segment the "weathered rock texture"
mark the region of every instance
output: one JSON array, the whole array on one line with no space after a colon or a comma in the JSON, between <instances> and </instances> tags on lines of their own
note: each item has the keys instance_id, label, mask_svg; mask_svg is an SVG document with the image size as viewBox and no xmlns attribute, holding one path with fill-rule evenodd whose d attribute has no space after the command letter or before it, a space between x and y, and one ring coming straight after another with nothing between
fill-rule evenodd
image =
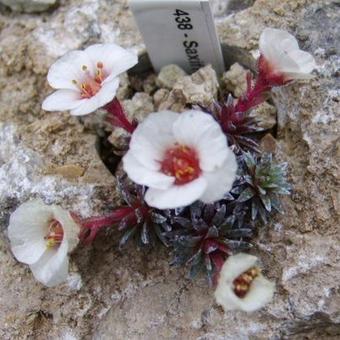
<instances>
[{"instance_id":1,"label":"weathered rock texture","mask_svg":"<svg viewBox=\"0 0 340 340\"><path fill-rule=\"evenodd\" d=\"M144 48L125 0L112 1L108 0L63 0L55 11L33 16L16 14L4 9L0 17L0 209L1 213L0 262L0 339L234 339L334 339L340 336L339 256L339 157L339 88L337 83L339 54L339 2L323 0L257 0L253 6L228 17L222 17L226 12L218 12L218 30L224 46L227 65L237 62L247 67L253 67L260 33L265 26L285 28L297 36L303 48L315 55L319 66L315 79L307 83L290 85L273 93L273 102L277 108L278 140L267 136L263 146L275 151L278 158L290 162L290 179L294 188L292 197L285 200L286 215L277 217L274 223L263 228L257 241L256 253L261 257L267 275L276 282L278 288L273 303L258 313L229 312L224 314L216 305L203 279L191 283L185 276L185 271L169 267L166 250L155 250L147 254L137 251L131 244L123 253L117 251L115 234L102 235L92 247L78 249L74 255L69 282L59 287L47 289L35 282L27 267L16 262L10 253L5 231L9 215L21 202L36 196L86 215L108 211L117 201L114 179L100 160L95 145L96 120L91 118L79 121L65 113L45 113L39 106L49 91L46 80L47 67L59 56L71 49L80 48L99 41L106 42L115 41L122 45L142 52ZM133 83L133 92L145 92L130 99L131 84L123 80L119 96L130 100L124 104L132 110L137 106L143 116L143 101L159 107L169 95L169 90L163 89L153 93L155 79L151 77L142 84Z\"/></svg>"},{"instance_id":2,"label":"weathered rock texture","mask_svg":"<svg viewBox=\"0 0 340 340\"><path fill-rule=\"evenodd\" d=\"M280 156L290 163L290 178L293 184L293 195L286 203L286 216L277 218L277 222L260 236L259 245L264 261L268 263L268 268L275 271L279 290L278 304L268 307L266 318L275 320L274 335L300 339L304 337L311 338L339 336L340 332L339 293L339 258L340 254L339 239L339 143L340 114L338 73L339 69L339 24L336 18L339 14L339 1L272 1L258 0L253 7L230 18L219 26L219 31L226 48L237 53L239 62L249 66L250 55L256 54L258 37L264 27L279 27L289 30L298 38L302 47L315 55L319 66L314 80L304 84L298 83L273 92L273 100L277 108L278 124L278 145ZM263 328L257 335L268 337L269 324L262 324Z\"/></svg>"},{"instance_id":3,"label":"weathered rock texture","mask_svg":"<svg viewBox=\"0 0 340 340\"><path fill-rule=\"evenodd\" d=\"M0 3L2 3L10 8L14 11L30 13L37 12L41 12L46 10L56 5L57 4L57 0L1 0Z\"/></svg>"}]
</instances>

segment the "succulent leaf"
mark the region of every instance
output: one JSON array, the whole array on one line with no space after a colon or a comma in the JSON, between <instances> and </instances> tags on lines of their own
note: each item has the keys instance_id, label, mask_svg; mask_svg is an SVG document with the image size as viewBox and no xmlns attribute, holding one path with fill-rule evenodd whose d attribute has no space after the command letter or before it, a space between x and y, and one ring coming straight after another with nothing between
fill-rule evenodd
<instances>
[{"instance_id":1,"label":"succulent leaf","mask_svg":"<svg viewBox=\"0 0 340 340\"><path fill-rule=\"evenodd\" d=\"M259 153L260 152L258 143L255 137L257 133L264 131L258 124L255 118L251 116L248 111L243 112L235 111L233 98L230 94L226 100L219 103L217 102L213 103L210 107L197 107L200 109L214 116L214 117L220 124L227 137L229 144L234 148L237 153L247 150L250 150Z\"/></svg>"},{"instance_id":2,"label":"succulent leaf","mask_svg":"<svg viewBox=\"0 0 340 340\"><path fill-rule=\"evenodd\" d=\"M168 246L169 244L166 239L166 234L172 230L171 224L167 223L168 219L167 215L163 212L149 207L144 200L145 188L129 182L126 177L119 177L117 180L121 196L129 208L125 208L129 210L128 211L118 224L118 230L125 230L126 231L123 235L120 244L120 248L129 240L133 237L137 239L137 244L141 247L149 247L155 245L155 240L160 240L162 244Z\"/></svg>"},{"instance_id":3,"label":"succulent leaf","mask_svg":"<svg viewBox=\"0 0 340 340\"><path fill-rule=\"evenodd\" d=\"M239 188L240 195L236 198L238 203L248 205L250 210L251 218L254 222L258 217L265 223L267 223L269 215L274 211L283 212L279 200L279 196L290 194L290 187L286 179L287 165L286 163L280 164L275 163L271 154L265 153L262 155L253 155L249 152L245 152L243 155L243 167L241 161L241 173L239 183L235 186ZM238 191L234 189L232 190L233 194Z\"/></svg>"},{"instance_id":4,"label":"succulent leaf","mask_svg":"<svg viewBox=\"0 0 340 340\"><path fill-rule=\"evenodd\" d=\"M190 266L189 272L189 276L193 277L197 275L199 271L203 271L207 276L210 285L214 280L225 260L233 251L238 251L250 247L249 241L254 232L251 226L244 226L244 217L246 213L243 206L234 201L224 201L213 204L205 204L197 202L183 211L181 216L173 218L175 222L174 229L171 233L171 237L174 250L174 258L172 263L178 265L186 264Z\"/></svg>"},{"instance_id":5,"label":"succulent leaf","mask_svg":"<svg viewBox=\"0 0 340 340\"><path fill-rule=\"evenodd\" d=\"M242 192L238 198L237 201L239 202L243 202L247 201L252 198L255 194L254 190L250 187L247 188L243 191Z\"/></svg>"}]
</instances>

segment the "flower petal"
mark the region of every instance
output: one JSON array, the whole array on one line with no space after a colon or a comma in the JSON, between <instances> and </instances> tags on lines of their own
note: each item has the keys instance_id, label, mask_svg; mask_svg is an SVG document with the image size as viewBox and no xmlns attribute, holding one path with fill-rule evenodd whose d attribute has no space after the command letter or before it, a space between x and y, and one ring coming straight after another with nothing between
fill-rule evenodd
<instances>
[{"instance_id":1,"label":"flower petal","mask_svg":"<svg viewBox=\"0 0 340 340\"><path fill-rule=\"evenodd\" d=\"M39 261L29 266L35 278L40 282L49 287L52 287L61 283L66 280L68 273L68 266L69 262L67 253L68 249L68 242L64 237L63 241L59 247L58 250L52 249L47 250L44 254L39 260Z\"/></svg>"},{"instance_id":2,"label":"flower petal","mask_svg":"<svg viewBox=\"0 0 340 340\"><path fill-rule=\"evenodd\" d=\"M248 312L252 312L257 310L263 307L272 300L275 289L275 284L266 279L261 275L252 282L250 290L244 298L240 298L234 293L232 284L219 284L215 292L215 298L217 303L222 306L225 311L240 310Z\"/></svg>"},{"instance_id":3,"label":"flower petal","mask_svg":"<svg viewBox=\"0 0 340 340\"><path fill-rule=\"evenodd\" d=\"M250 289L248 293L242 300L242 308L244 311L251 312L257 310L261 308L272 300L275 290L275 283L268 280L261 274L255 278L251 285Z\"/></svg>"},{"instance_id":4,"label":"flower petal","mask_svg":"<svg viewBox=\"0 0 340 340\"><path fill-rule=\"evenodd\" d=\"M301 72L295 71L297 72L285 72L285 79L288 80L295 80L293 79L300 80L306 80L313 79L315 76L312 74Z\"/></svg>"},{"instance_id":5,"label":"flower petal","mask_svg":"<svg viewBox=\"0 0 340 340\"><path fill-rule=\"evenodd\" d=\"M305 51L300 50L296 50L289 53L289 56L294 59L298 64L300 73L311 73L316 67L316 63L314 57L309 53Z\"/></svg>"},{"instance_id":6,"label":"flower petal","mask_svg":"<svg viewBox=\"0 0 340 340\"><path fill-rule=\"evenodd\" d=\"M8 234L11 244L12 251L17 260L23 263L30 264L34 263L39 260L39 259L46 250L46 244L44 238L48 230L48 223L53 217L53 213L50 209L46 209L46 206L39 200L35 200L24 203L16 210L12 214L9 221Z\"/></svg>"},{"instance_id":7,"label":"flower petal","mask_svg":"<svg viewBox=\"0 0 340 340\"><path fill-rule=\"evenodd\" d=\"M88 114L102 107L111 101L115 97L119 84L119 79L115 78L110 82L105 83L95 96L88 99L82 99L80 105L71 110L71 115L80 116Z\"/></svg>"},{"instance_id":8,"label":"flower petal","mask_svg":"<svg viewBox=\"0 0 340 340\"><path fill-rule=\"evenodd\" d=\"M237 165L236 158L233 152L228 148L228 154L227 158L222 166L218 170L211 172L204 172L203 175L207 182L207 187L200 199L202 201L205 203L212 203L223 198L226 193L230 191L234 182L236 177Z\"/></svg>"},{"instance_id":9,"label":"flower petal","mask_svg":"<svg viewBox=\"0 0 340 340\"><path fill-rule=\"evenodd\" d=\"M224 311L237 310L243 310L243 307L241 299L237 296L236 295L233 290L233 284L229 282L224 282L222 281L222 277L219 277L219 282L214 294L216 302L223 307Z\"/></svg>"},{"instance_id":10,"label":"flower petal","mask_svg":"<svg viewBox=\"0 0 340 340\"><path fill-rule=\"evenodd\" d=\"M73 109L81 105L84 99L82 99L79 92L72 90L57 90L46 98L43 102L42 105L42 109L46 111L60 111Z\"/></svg>"},{"instance_id":11,"label":"flower petal","mask_svg":"<svg viewBox=\"0 0 340 340\"><path fill-rule=\"evenodd\" d=\"M32 264L38 261L41 256L42 256L46 249L46 242L42 239L38 239L34 240L30 239L26 239L24 242L20 243L15 243L16 241L12 242L11 249L13 253L13 254L17 260L23 263L30 264Z\"/></svg>"},{"instance_id":12,"label":"flower petal","mask_svg":"<svg viewBox=\"0 0 340 340\"><path fill-rule=\"evenodd\" d=\"M123 166L124 170L128 175L130 179L137 183L141 185L145 185L157 189L166 189L170 187L174 183L175 179L160 172L154 171L146 167L139 162L134 156L134 154L129 151L123 158Z\"/></svg>"},{"instance_id":13,"label":"flower petal","mask_svg":"<svg viewBox=\"0 0 340 340\"><path fill-rule=\"evenodd\" d=\"M172 131L172 126L173 124L179 116L180 114L169 111L164 111L150 114L142 123L138 125L131 138L129 150L133 155L142 165L151 170L160 170L160 161L162 160L165 150L174 145L175 141Z\"/></svg>"},{"instance_id":14,"label":"flower petal","mask_svg":"<svg viewBox=\"0 0 340 340\"><path fill-rule=\"evenodd\" d=\"M259 46L261 52L265 58L270 64L274 66L275 70L278 71L285 72L286 69L292 69L296 70L298 68L298 64L293 60L289 57L288 52L299 49L298 44L294 36L283 30L270 28L265 28L260 37Z\"/></svg>"},{"instance_id":15,"label":"flower petal","mask_svg":"<svg viewBox=\"0 0 340 340\"><path fill-rule=\"evenodd\" d=\"M217 288L215 292L215 296L216 302L222 306L225 311L234 310L241 310L251 312L261 308L271 300L273 296L275 288L275 284L264 278L262 274L255 278L251 284L250 289L244 298L241 298L236 295L234 291L234 285L233 283L236 278L251 268L254 267L257 261L257 257L244 253L240 253L229 257L223 266L220 275Z\"/></svg>"},{"instance_id":16,"label":"flower petal","mask_svg":"<svg viewBox=\"0 0 340 340\"><path fill-rule=\"evenodd\" d=\"M56 89L62 89L79 90L78 86L74 82L75 79L80 84L84 79L87 74L93 78L95 74L95 69L93 63L87 54L83 51L76 50L67 53L62 57L55 62L50 68L47 76L47 80L52 87ZM86 71L83 70L83 66L86 66Z\"/></svg>"},{"instance_id":17,"label":"flower petal","mask_svg":"<svg viewBox=\"0 0 340 340\"><path fill-rule=\"evenodd\" d=\"M245 272L256 264L257 260L257 257L252 255L243 253L240 253L229 257L224 264L220 273L220 275L221 279L227 282L232 282L240 275Z\"/></svg>"},{"instance_id":18,"label":"flower petal","mask_svg":"<svg viewBox=\"0 0 340 340\"><path fill-rule=\"evenodd\" d=\"M129 51L115 44L94 44L85 49L85 53L89 56L95 66L99 62L103 63L104 68L103 69L105 74L109 76L105 79L104 83L109 82L116 77L121 73L126 71L132 67L138 62L138 58L136 54Z\"/></svg>"},{"instance_id":19,"label":"flower petal","mask_svg":"<svg viewBox=\"0 0 340 340\"><path fill-rule=\"evenodd\" d=\"M284 73L288 79L308 79L312 77L309 73L317 66L313 57L310 53L300 50L296 38L287 32L279 29L266 28L261 34L259 46L261 52L267 61L273 66L275 70Z\"/></svg>"},{"instance_id":20,"label":"flower petal","mask_svg":"<svg viewBox=\"0 0 340 340\"><path fill-rule=\"evenodd\" d=\"M299 67L295 60L294 60L288 56L285 51L276 48L276 46L273 46L270 48L272 52L271 52L269 57L265 56L266 60L268 60L270 64L274 69L275 72L287 73L287 70L298 70Z\"/></svg>"},{"instance_id":21,"label":"flower petal","mask_svg":"<svg viewBox=\"0 0 340 340\"><path fill-rule=\"evenodd\" d=\"M64 234L64 239L66 239L68 248L67 250L69 254L75 247L76 247L79 242L79 237L80 227L74 220L71 216L69 212L58 206L54 205L50 207L53 209L54 219L56 219L62 225Z\"/></svg>"},{"instance_id":22,"label":"flower petal","mask_svg":"<svg viewBox=\"0 0 340 340\"><path fill-rule=\"evenodd\" d=\"M148 205L160 209L171 209L185 206L189 205L200 198L200 197L206 188L207 182L201 177L193 181L183 185L174 185L167 189L166 190L162 190L150 188L147 191L145 195L145 200Z\"/></svg>"},{"instance_id":23,"label":"flower petal","mask_svg":"<svg viewBox=\"0 0 340 340\"><path fill-rule=\"evenodd\" d=\"M173 133L178 143L190 146L196 149L199 155L201 169L205 171L212 171L221 166L227 157L228 151L227 140L220 126L211 115L198 111L193 110L182 113L173 125Z\"/></svg>"},{"instance_id":24,"label":"flower petal","mask_svg":"<svg viewBox=\"0 0 340 340\"><path fill-rule=\"evenodd\" d=\"M259 47L261 52L266 58L272 61L276 60L278 50L284 50L288 52L290 51L299 49L298 43L294 36L286 31L278 29L270 28L265 28L262 33L260 37L259 43Z\"/></svg>"}]
</instances>

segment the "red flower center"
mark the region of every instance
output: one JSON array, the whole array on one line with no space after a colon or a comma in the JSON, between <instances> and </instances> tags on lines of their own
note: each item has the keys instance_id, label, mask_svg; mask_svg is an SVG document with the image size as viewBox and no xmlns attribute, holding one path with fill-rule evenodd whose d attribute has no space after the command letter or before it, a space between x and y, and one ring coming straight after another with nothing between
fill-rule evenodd
<instances>
[{"instance_id":1,"label":"red flower center","mask_svg":"<svg viewBox=\"0 0 340 340\"><path fill-rule=\"evenodd\" d=\"M260 269L257 267L252 267L247 271L243 273L239 276L233 281L234 289L234 293L240 298L244 298L248 292L252 283L256 277L260 274Z\"/></svg>"},{"instance_id":2,"label":"red flower center","mask_svg":"<svg viewBox=\"0 0 340 340\"><path fill-rule=\"evenodd\" d=\"M60 245L63 239L64 235L63 227L62 226L58 220L52 219L49 225L48 232L46 236L43 238L46 240L46 244L48 248L53 248Z\"/></svg>"},{"instance_id":3,"label":"red flower center","mask_svg":"<svg viewBox=\"0 0 340 340\"><path fill-rule=\"evenodd\" d=\"M265 58L262 54L259 59L259 64L258 66L261 80L267 83L267 85L274 86L280 86L284 85L290 81L291 80L284 75L284 74L279 71L277 71L273 65L267 60Z\"/></svg>"},{"instance_id":4,"label":"red flower center","mask_svg":"<svg viewBox=\"0 0 340 340\"><path fill-rule=\"evenodd\" d=\"M86 65L82 65L82 71L85 72L85 80L80 83L76 80L71 81L78 86L81 92L81 97L84 98L90 98L94 96L98 93L102 86L102 83L105 78L104 71L103 72L104 66L102 62L97 62L95 75L94 78L89 74L88 68Z\"/></svg>"},{"instance_id":5,"label":"red flower center","mask_svg":"<svg viewBox=\"0 0 340 340\"><path fill-rule=\"evenodd\" d=\"M201 173L197 153L194 149L184 145L175 144L173 148L166 150L164 158L161 164L161 171L168 176L172 176L176 178L175 184L182 185L190 182L198 178Z\"/></svg>"}]
</instances>

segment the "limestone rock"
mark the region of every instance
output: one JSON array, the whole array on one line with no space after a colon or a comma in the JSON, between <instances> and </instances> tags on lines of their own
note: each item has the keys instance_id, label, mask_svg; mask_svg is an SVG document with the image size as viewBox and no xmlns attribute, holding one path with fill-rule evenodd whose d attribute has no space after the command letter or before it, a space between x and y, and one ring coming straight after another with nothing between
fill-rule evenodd
<instances>
[{"instance_id":1,"label":"limestone rock","mask_svg":"<svg viewBox=\"0 0 340 340\"><path fill-rule=\"evenodd\" d=\"M186 100L182 97L177 97L177 96L174 92L170 92L167 96L162 98L162 101L159 103L158 110L161 111L166 110L170 110L176 112L183 112L187 110ZM163 98L165 99L164 101Z\"/></svg>"},{"instance_id":2,"label":"limestone rock","mask_svg":"<svg viewBox=\"0 0 340 340\"><path fill-rule=\"evenodd\" d=\"M153 98L156 111L157 110L159 110L160 106L164 101L165 103L168 97L169 97L170 91L166 89L159 89L154 93Z\"/></svg>"},{"instance_id":3,"label":"limestone rock","mask_svg":"<svg viewBox=\"0 0 340 340\"><path fill-rule=\"evenodd\" d=\"M131 121L135 120L139 122L143 121L146 116L151 113L154 112L154 107L152 97L146 93L136 93L133 97L132 99L123 101L123 105L126 113L129 118Z\"/></svg>"},{"instance_id":4,"label":"limestone rock","mask_svg":"<svg viewBox=\"0 0 340 340\"><path fill-rule=\"evenodd\" d=\"M153 73L151 73L143 82L143 87L142 85L143 91L144 92L148 94L151 95L155 92L157 87L156 80L156 75Z\"/></svg>"},{"instance_id":5,"label":"limestone rock","mask_svg":"<svg viewBox=\"0 0 340 340\"><path fill-rule=\"evenodd\" d=\"M187 75L186 72L176 65L167 65L162 68L159 73L157 77L157 84L159 87L163 87L167 89L172 89L177 81Z\"/></svg>"},{"instance_id":6,"label":"limestone rock","mask_svg":"<svg viewBox=\"0 0 340 340\"><path fill-rule=\"evenodd\" d=\"M162 103L159 107L160 110L170 109L177 112L182 112L188 104L197 105L201 105L207 107L215 100L217 99L217 94L219 86L216 73L209 64L189 76L186 76L176 82L166 101Z\"/></svg>"},{"instance_id":7,"label":"limestone rock","mask_svg":"<svg viewBox=\"0 0 340 340\"><path fill-rule=\"evenodd\" d=\"M67 164L65 165L64 165L52 168L48 171L48 173L54 175L52 174L60 175L68 179L75 179L84 175L85 169L80 166L76 164Z\"/></svg>"},{"instance_id":8,"label":"limestone rock","mask_svg":"<svg viewBox=\"0 0 340 340\"><path fill-rule=\"evenodd\" d=\"M262 151L268 153L275 155L278 147L277 140L269 133L268 133L261 139L260 146Z\"/></svg>"},{"instance_id":9,"label":"limestone rock","mask_svg":"<svg viewBox=\"0 0 340 340\"><path fill-rule=\"evenodd\" d=\"M37 12L41 12L45 11L53 6L57 4L58 0L0 0L0 2L9 7L14 11L21 12L30 13Z\"/></svg>"},{"instance_id":10,"label":"limestone rock","mask_svg":"<svg viewBox=\"0 0 340 340\"><path fill-rule=\"evenodd\" d=\"M151 73L150 74L151 69L149 68L152 66L148 65L150 66L145 72L150 73L145 76L141 77L139 72L136 73L132 71L129 77L130 85L133 91L138 92L144 92L148 94L152 94L156 89L157 88L156 83L156 76L153 72ZM139 65L138 63L137 66Z\"/></svg>"},{"instance_id":11,"label":"limestone rock","mask_svg":"<svg viewBox=\"0 0 340 340\"><path fill-rule=\"evenodd\" d=\"M113 148L113 152L118 155L124 154L126 150L127 151L131 135L124 129L117 127L116 126L108 138L108 141L112 144Z\"/></svg>"},{"instance_id":12,"label":"limestone rock","mask_svg":"<svg viewBox=\"0 0 340 340\"><path fill-rule=\"evenodd\" d=\"M33 45L31 49L33 54L39 54L42 49L34 50L33 46L37 44L43 45L45 53L44 59L48 56L52 60L64 54L68 51L74 49L78 49L97 42L106 43L114 42L124 47L129 48L141 53L145 50L141 44L143 40L137 29L131 12L127 10L128 0L110 1L106 0L102 1L92 0L73 0L64 4L62 9L53 13L47 21L40 20L38 27L32 33Z\"/></svg>"},{"instance_id":13,"label":"limestone rock","mask_svg":"<svg viewBox=\"0 0 340 340\"><path fill-rule=\"evenodd\" d=\"M266 130L272 129L276 124L277 122L276 116L277 112L276 108L272 105L266 102L264 102L254 109L250 111L250 116L255 118L257 124L261 129Z\"/></svg>"},{"instance_id":14,"label":"limestone rock","mask_svg":"<svg viewBox=\"0 0 340 340\"><path fill-rule=\"evenodd\" d=\"M32 126L26 131L21 131L20 139L17 127L11 124L0 124L0 189L1 197L0 202L1 214L5 216L8 203L12 200L23 202L34 196L39 196L49 203L61 204L65 207L77 210L81 208L79 212L85 215L91 214L99 189L105 183L107 191L112 186L111 194L115 196L114 180L102 163L95 148L95 137L84 133L80 139L78 135L72 136L72 129L76 129L76 126L62 124L62 130L57 131L49 130L48 140L44 140L46 137L45 133L52 125L44 125L45 121L39 130ZM101 167L101 174L93 178L90 173L94 167ZM78 164L71 165L74 160L77 160ZM64 176L64 178L55 176L51 174ZM92 177L92 181L87 180L87 178ZM88 201L93 196L93 202ZM64 161L67 164L61 165Z\"/></svg>"},{"instance_id":15,"label":"limestone rock","mask_svg":"<svg viewBox=\"0 0 340 340\"><path fill-rule=\"evenodd\" d=\"M227 91L232 93L234 97L238 98L239 97L245 94L247 87L247 70L239 64L237 63L236 63L232 65L228 71L224 73L221 80L223 88Z\"/></svg>"},{"instance_id":16,"label":"limestone rock","mask_svg":"<svg viewBox=\"0 0 340 340\"><path fill-rule=\"evenodd\" d=\"M126 98L131 97L132 93L132 91L130 81L128 76L127 73L124 73L120 75L119 80L120 80L119 87L116 94L117 99L120 101L124 100Z\"/></svg>"},{"instance_id":17,"label":"limestone rock","mask_svg":"<svg viewBox=\"0 0 340 340\"><path fill-rule=\"evenodd\" d=\"M187 76L177 81L173 88L173 92L176 97L183 97L187 103L192 104L199 104L205 106L207 106L213 102L217 97L217 92L219 86L216 73L209 64L208 66L202 68L190 76Z\"/></svg>"},{"instance_id":18,"label":"limestone rock","mask_svg":"<svg viewBox=\"0 0 340 340\"><path fill-rule=\"evenodd\" d=\"M233 12L239 11L246 8L250 6L254 3L255 0L212 0L210 1L211 7L215 17L223 17Z\"/></svg>"}]
</instances>

